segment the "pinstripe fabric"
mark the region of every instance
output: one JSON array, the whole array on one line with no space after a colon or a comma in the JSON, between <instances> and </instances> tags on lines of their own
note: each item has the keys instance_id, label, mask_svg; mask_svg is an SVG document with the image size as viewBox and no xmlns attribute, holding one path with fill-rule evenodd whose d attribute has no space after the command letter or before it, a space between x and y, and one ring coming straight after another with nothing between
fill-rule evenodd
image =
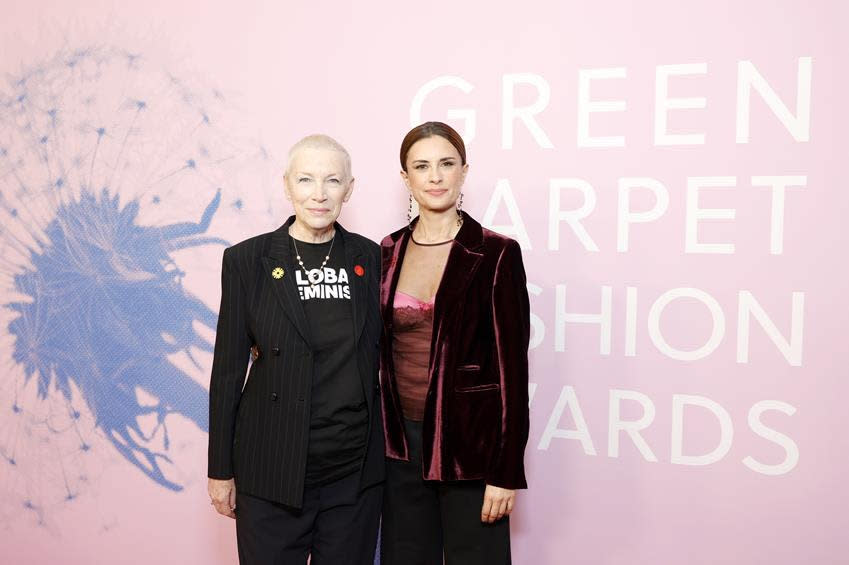
<instances>
[{"instance_id":1,"label":"pinstripe fabric","mask_svg":"<svg viewBox=\"0 0 849 565\"><path fill-rule=\"evenodd\" d=\"M220 479L235 478L238 491L299 508L302 502L310 424L311 387L313 376L313 355L310 345L309 328L294 280L294 265L289 248L288 227L294 221L293 216L278 230L249 239L225 250L222 265L222 293L210 386L210 429L208 459L208 477ZM357 339L357 362L369 413L369 437L361 471L361 485L365 487L383 480L383 432L378 395L378 350L381 327L378 304L380 264L379 245L361 236L348 232L336 223L337 232L345 241L347 271L353 274L355 264L364 268L364 276L352 275L351 285L355 335ZM256 343L263 354L251 367L245 383L250 347ZM270 274L279 266L286 273L277 280Z\"/></svg>"}]
</instances>

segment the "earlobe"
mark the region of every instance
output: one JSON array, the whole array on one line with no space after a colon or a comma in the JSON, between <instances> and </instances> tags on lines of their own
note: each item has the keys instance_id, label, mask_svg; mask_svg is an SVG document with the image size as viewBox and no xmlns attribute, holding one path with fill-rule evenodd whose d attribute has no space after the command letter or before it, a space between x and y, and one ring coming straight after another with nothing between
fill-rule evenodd
<instances>
[{"instance_id":1,"label":"earlobe","mask_svg":"<svg viewBox=\"0 0 849 565\"><path fill-rule=\"evenodd\" d=\"M354 190L354 180L356 180L352 178L349 184L349 187L344 198L343 197L343 202L348 202Z\"/></svg>"},{"instance_id":2,"label":"earlobe","mask_svg":"<svg viewBox=\"0 0 849 565\"><path fill-rule=\"evenodd\" d=\"M292 200L289 189L288 177L288 173L287 173L283 175L284 192L285 199L291 202Z\"/></svg>"}]
</instances>

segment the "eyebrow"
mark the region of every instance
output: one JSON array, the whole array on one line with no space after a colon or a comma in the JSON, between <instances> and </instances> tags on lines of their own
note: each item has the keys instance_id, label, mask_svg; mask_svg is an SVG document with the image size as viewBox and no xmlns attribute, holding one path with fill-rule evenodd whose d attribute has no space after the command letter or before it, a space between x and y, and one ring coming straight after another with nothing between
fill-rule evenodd
<instances>
[{"instance_id":1,"label":"eyebrow","mask_svg":"<svg viewBox=\"0 0 849 565\"><path fill-rule=\"evenodd\" d=\"M450 156L448 157L443 157L439 159L439 162L441 162L449 160L456 160L456 157ZM423 159L413 160L413 164L422 163L427 163L430 161L426 160Z\"/></svg>"},{"instance_id":2,"label":"eyebrow","mask_svg":"<svg viewBox=\"0 0 849 565\"><path fill-rule=\"evenodd\" d=\"M296 172L295 174L296 176L300 176L315 177L315 175L311 173L305 172ZM324 179L327 179L333 177L341 177L345 176L341 173L332 173L325 176Z\"/></svg>"}]
</instances>

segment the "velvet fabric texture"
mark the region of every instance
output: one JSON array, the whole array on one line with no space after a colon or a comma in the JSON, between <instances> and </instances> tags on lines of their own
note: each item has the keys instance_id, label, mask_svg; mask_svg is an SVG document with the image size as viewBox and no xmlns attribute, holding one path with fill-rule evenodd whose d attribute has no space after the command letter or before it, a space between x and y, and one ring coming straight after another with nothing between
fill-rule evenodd
<instances>
[{"instance_id":1,"label":"velvet fabric texture","mask_svg":"<svg viewBox=\"0 0 849 565\"><path fill-rule=\"evenodd\" d=\"M465 480L484 480L487 484L510 489L527 488L524 467L524 453L529 429L528 386L529 302L520 247L516 241L486 229L464 212L464 222L455 239L435 298L433 332L431 341L428 390L424 406L422 463L424 479L442 481ZM409 451L393 366L393 306L403 258L412 232L406 227L386 237L381 243L382 261L380 300L384 331L381 353L381 385L386 457L409 461Z\"/></svg>"}]
</instances>

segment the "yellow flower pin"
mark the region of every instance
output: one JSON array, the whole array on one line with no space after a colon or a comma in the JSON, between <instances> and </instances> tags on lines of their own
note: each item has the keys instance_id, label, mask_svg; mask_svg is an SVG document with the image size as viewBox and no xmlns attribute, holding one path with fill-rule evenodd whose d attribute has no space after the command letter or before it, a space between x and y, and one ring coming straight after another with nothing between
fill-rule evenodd
<instances>
[{"instance_id":1,"label":"yellow flower pin","mask_svg":"<svg viewBox=\"0 0 849 565\"><path fill-rule=\"evenodd\" d=\"M272 277L276 279L278 279L282 278L285 274L285 273L284 269L280 267L277 267L272 270Z\"/></svg>"}]
</instances>

